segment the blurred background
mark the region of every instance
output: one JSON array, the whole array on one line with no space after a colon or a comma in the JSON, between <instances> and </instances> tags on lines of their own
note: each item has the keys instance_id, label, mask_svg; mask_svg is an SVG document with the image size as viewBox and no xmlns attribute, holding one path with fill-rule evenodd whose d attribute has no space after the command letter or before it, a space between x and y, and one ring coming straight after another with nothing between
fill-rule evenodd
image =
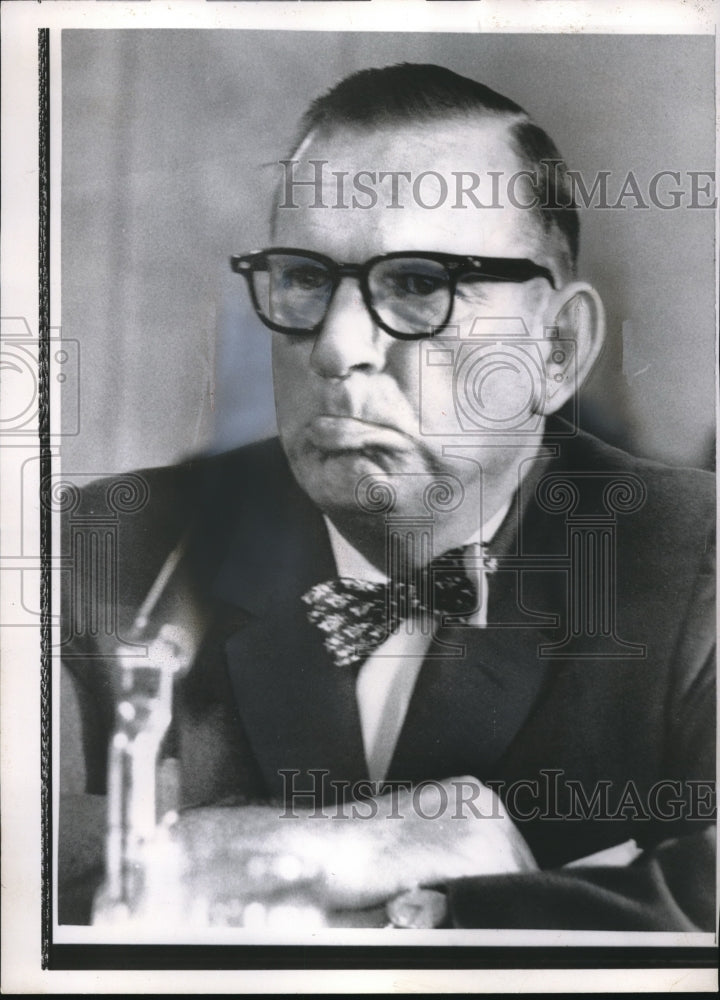
<instances>
[{"instance_id":1,"label":"blurred background","mask_svg":"<svg viewBox=\"0 0 720 1000\"><path fill-rule=\"evenodd\" d=\"M96 475L167 463L197 451L222 449L274 434L268 331L255 319L242 280L229 271L228 255L267 245L269 200L298 120L310 100L356 69L404 61L436 62L485 83L523 105L554 139L570 166L591 182L599 170L609 171L610 203L616 201L629 170L636 175L645 198L651 177L664 169L681 172L680 188L690 193L689 171L710 171L714 163L714 52L712 36L530 35L179 30L65 30L62 41L62 336L79 341L80 368L65 384L63 406L73 413L79 393L80 431L63 439L63 471ZM596 285L605 301L609 326L606 352L581 397L580 423L628 450L675 464L710 467L714 456L715 316L714 212L709 209L638 209L628 197L624 209L590 208L581 212L581 274ZM674 184L666 179L659 189L665 198Z\"/></svg>"}]
</instances>

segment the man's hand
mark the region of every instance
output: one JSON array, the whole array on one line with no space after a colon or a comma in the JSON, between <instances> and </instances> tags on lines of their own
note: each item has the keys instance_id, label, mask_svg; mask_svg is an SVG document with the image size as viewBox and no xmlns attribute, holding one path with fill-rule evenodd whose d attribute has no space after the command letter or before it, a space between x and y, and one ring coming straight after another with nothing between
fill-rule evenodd
<instances>
[{"instance_id":1,"label":"man's hand","mask_svg":"<svg viewBox=\"0 0 720 1000\"><path fill-rule=\"evenodd\" d=\"M463 877L527 871L537 867L528 847L494 792L470 776L396 790L391 793L340 807L314 811L264 806L201 808L182 813L175 832L185 857L187 878L206 894L227 894L240 867L239 862L251 853L288 855L297 859L310 872L316 872L323 885L323 902L328 909L361 908L381 903L412 887L440 884Z\"/></svg>"}]
</instances>

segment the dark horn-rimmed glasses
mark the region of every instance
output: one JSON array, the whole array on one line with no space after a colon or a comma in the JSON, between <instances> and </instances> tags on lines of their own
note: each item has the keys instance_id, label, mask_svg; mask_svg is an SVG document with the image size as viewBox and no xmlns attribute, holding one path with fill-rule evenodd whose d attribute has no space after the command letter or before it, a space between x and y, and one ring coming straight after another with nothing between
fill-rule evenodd
<instances>
[{"instance_id":1,"label":"dark horn-rimmed glasses","mask_svg":"<svg viewBox=\"0 0 720 1000\"><path fill-rule=\"evenodd\" d=\"M254 307L261 321L272 330L289 335L313 334L320 331L339 283L345 276L357 279L365 305L376 324L393 337L404 340L422 339L437 334L451 321L458 282L524 283L535 278L545 279L555 288L555 281L550 271L526 258L502 258L415 251L389 253L373 257L361 264L339 263L321 253L295 248L277 247L230 257L231 269L246 279Z\"/></svg>"}]
</instances>

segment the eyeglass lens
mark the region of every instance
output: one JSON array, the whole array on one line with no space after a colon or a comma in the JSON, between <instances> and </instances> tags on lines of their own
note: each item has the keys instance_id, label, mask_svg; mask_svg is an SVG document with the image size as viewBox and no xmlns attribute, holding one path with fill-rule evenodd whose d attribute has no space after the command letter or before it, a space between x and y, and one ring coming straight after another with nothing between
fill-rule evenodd
<instances>
[{"instance_id":1,"label":"eyeglass lens","mask_svg":"<svg viewBox=\"0 0 720 1000\"><path fill-rule=\"evenodd\" d=\"M441 262L408 256L379 260L373 265L368 275L367 286L373 309L384 324L398 333L410 335L429 332L446 321L452 298L448 271ZM335 280L330 268L320 261L299 254L266 254L266 269L253 271L254 291L261 311L273 322L289 329L313 329L323 321L335 287Z\"/></svg>"},{"instance_id":2,"label":"eyeglass lens","mask_svg":"<svg viewBox=\"0 0 720 1000\"><path fill-rule=\"evenodd\" d=\"M368 283L373 306L379 317L386 325L400 333L410 334L427 332L446 321L451 302L450 279L446 268L439 262L421 258L405 257L378 261L369 273Z\"/></svg>"}]
</instances>

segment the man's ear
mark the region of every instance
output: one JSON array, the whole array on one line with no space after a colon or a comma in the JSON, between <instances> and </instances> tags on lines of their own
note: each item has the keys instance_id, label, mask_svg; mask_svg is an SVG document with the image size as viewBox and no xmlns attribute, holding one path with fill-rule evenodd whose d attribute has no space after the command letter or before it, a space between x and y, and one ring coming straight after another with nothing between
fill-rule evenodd
<instances>
[{"instance_id":1,"label":"man's ear","mask_svg":"<svg viewBox=\"0 0 720 1000\"><path fill-rule=\"evenodd\" d=\"M571 282L552 295L545 314L544 347L546 392L540 408L543 413L550 414L559 410L580 387L592 369L602 350L605 334L605 316L603 304L596 290L589 284L582 282Z\"/></svg>"}]
</instances>

